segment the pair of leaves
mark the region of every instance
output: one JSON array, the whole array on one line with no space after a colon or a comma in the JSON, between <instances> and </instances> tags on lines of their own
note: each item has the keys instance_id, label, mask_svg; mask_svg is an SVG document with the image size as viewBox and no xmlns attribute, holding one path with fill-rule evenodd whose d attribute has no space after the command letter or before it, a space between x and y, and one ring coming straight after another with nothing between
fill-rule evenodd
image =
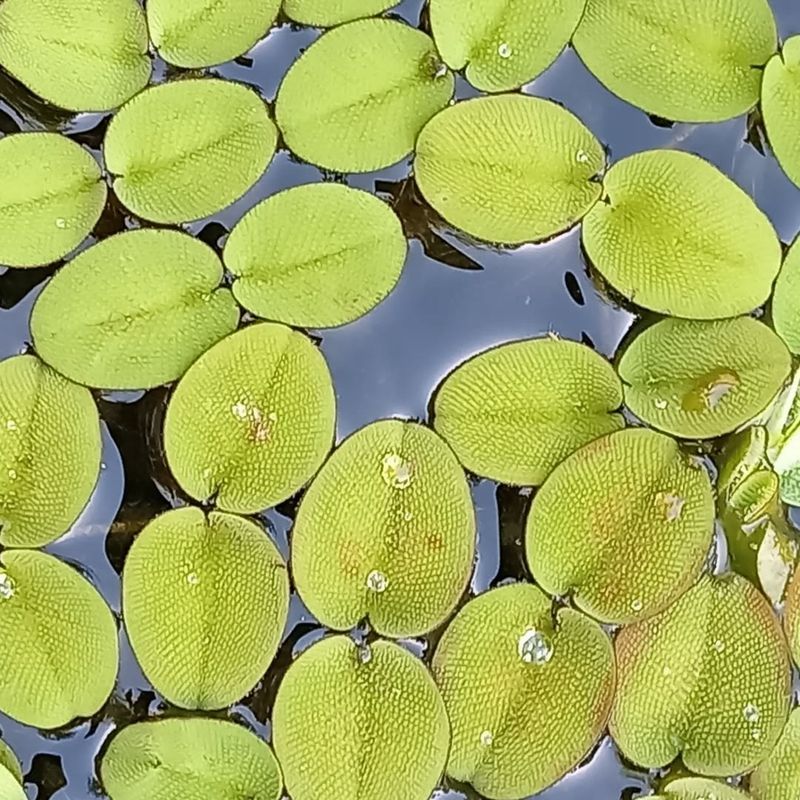
<instances>
[{"instance_id":1,"label":"pair of leaves","mask_svg":"<svg viewBox=\"0 0 800 800\"><path fill-rule=\"evenodd\" d=\"M796 185L800 186L800 144L795 133L800 122L800 36L794 36L785 41L781 52L772 57L765 67L761 92L762 113L770 144L777 159L786 174Z\"/></svg>"},{"instance_id":2,"label":"pair of leaves","mask_svg":"<svg viewBox=\"0 0 800 800\"><path fill-rule=\"evenodd\" d=\"M377 15L396 5L399 0L284 0L282 10L289 19L302 24L323 27L330 27L361 18Z\"/></svg>"},{"instance_id":3,"label":"pair of leaves","mask_svg":"<svg viewBox=\"0 0 800 800\"><path fill-rule=\"evenodd\" d=\"M800 709L795 709L791 714L778 743L767 759L760 764L750 777L749 787L753 800L793 800L800 795Z\"/></svg>"}]
</instances>

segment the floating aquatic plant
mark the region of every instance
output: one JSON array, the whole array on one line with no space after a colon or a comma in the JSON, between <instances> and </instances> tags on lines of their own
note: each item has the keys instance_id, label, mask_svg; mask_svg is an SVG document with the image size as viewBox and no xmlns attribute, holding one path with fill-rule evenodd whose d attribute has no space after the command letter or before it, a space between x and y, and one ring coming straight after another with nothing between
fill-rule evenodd
<instances>
[{"instance_id":1,"label":"floating aquatic plant","mask_svg":"<svg viewBox=\"0 0 800 800\"><path fill-rule=\"evenodd\" d=\"M21 786L23 782L23 776L20 764L15 754L6 743L0 740L0 774L4 769L13 778L15 782ZM8 800L17 800L17 795L24 800L25 796L24 792L21 794L13 795ZM11 791L11 785L6 779L6 791ZM2 781L5 778L0 778L0 790L4 789Z\"/></svg>"},{"instance_id":2,"label":"floating aquatic plant","mask_svg":"<svg viewBox=\"0 0 800 800\"><path fill-rule=\"evenodd\" d=\"M782 735L775 748L750 776L749 789L754 800L795 800L800 794L800 707L791 713Z\"/></svg>"},{"instance_id":3,"label":"floating aquatic plant","mask_svg":"<svg viewBox=\"0 0 800 800\"><path fill-rule=\"evenodd\" d=\"M377 15L396 5L399 0L283 0L282 10L291 20L303 24L324 27L330 27L358 19Z\"/></svg>"},{"instance_id":4,"label":"floating aquatic plant","mask_svg":"<svg viewBox=\"0 0 800 800\"><path fill-rule=\"evenodd\" d=\"M772 317L775 329L793 353L800 354L800 245L796 239L788 252L776 282L772 302Z\"/></svg>"},{"instance_id":5,"label":"floating aquatic plant","mask_svg":"<svg viewBox=\"0 0 800 800\"><path fill-rule=\"evenodd\" d=\"M18 777L3 765L0 765L0 795L6 800L27 800L27 796L22 785L22 779Z\"/></svg>"},{"instance_id":6,"label":"floating aquatic plant","mask_svg":"<svg viewBox=\"0 0 800 800\"><path fill-rule=\"evenodd\" d=\"M749 800L749 795L743 791L730 785L709 779L693 777L687 777L673 780L666 784L658 794L652 797L652 800Z\"/></svg>"},{"instance_id":7,"label":"floating aquatic plant","mask_svg":"<svg viewBox=\"0 0 800 800\"><path fill-rule=\"evenodd\" d=\"M794 576L789 586L786 596L786 603L784 611L784 626L791 654L796 664L800 667L800 570L795 572Z\"/></svg>"}]
</instances>

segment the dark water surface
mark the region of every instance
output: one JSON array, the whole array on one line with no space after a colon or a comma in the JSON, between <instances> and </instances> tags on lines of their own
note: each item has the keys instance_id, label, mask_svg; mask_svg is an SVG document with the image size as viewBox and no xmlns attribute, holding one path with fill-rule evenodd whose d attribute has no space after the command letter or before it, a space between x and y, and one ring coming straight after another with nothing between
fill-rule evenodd
<instances>
[{"instance_id":1,"label":"dark water surface","mask_svg":"<svg viewBox=\"0 0 800 800\"><path fill-rule=\"evenodd\" d=\"M402 280L388 299L361 320L335 330L315 332L331 368L337 393L339 439L374 419L394 415L425 418L431 393L447 372L470 355L496 343L553 332L565 338L585 341L611 357L635 318L601 293L589 275L576 229L548 243L505 250L471 244L430 226L431 216L414 196L408 161L374 174L346 176L325 174L281 151L257 185L234 205L211 218L184 226L218 248L232 225L255 203L285 187L322 180L338 180L394 198L408 235L414 237ZM117 614L120 608L119 569L133 537L151 517L178 501L159 457L157 433L167 391L97 395L104 423L104 468L90 504L68 534L46 549L74 564L93 581ZM526 87L524 92L557 99L577 114L608 148L612 160L655 146L696 152L713 162L753 196L788 244L800 230L800 192L783 174L774 160L748 141L748 121L743 117L719 124L662 126L608 93L568 49L546 73ZM166 710L138 668L123 633L121 674L114 697L95 719L56 733L40 733L0 716L0 731L22 760L28 796L40 800L87 800L103 795L96 781L96 757L115 726ZM505 579L524 575L518 548L528 496L482 480L472 489L479 520L479 556L471 588L479 592ZM543 800L625 800L650 792L653 776L624 765L610 740L605 740L580 769L537 797ZM107 115L59 115L0 73L0 134L29 129L60 129L94 151L98 158ZM256 46L247 57L209 71L256 86L267 100L273 100L283 73L320 32L282 25ZM284 644L261 685L231 713L268 738L270 713L276 687L292 657L323 632L294 595ZM5 271L0 266L0 359L21 352L29 344L28 318L33 301L54 269ZM293 503L266 512L262 517L286 556ZM772 0L782 38L800 31L799 0ZM112 203L95 231L97 239L142 224ZM397 12L416 26L423 0L405 0ZM445 786L434 795L441 800L463 800L467 794ZM430 653L427 642L409 643L416 651ZM460 98L475 92L459 80ZM160 63L155 80L164 80L168 70Z\"/></svg>"}]
</instances>

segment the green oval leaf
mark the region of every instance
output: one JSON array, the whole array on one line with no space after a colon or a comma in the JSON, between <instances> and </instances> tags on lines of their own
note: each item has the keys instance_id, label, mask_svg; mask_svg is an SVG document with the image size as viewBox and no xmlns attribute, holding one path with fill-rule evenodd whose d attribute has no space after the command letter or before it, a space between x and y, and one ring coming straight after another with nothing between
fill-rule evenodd
<instances>
[{"instance_id":1,"label":"green oval leaf","mask_svg":"<svg viewBox=\"0 0 800 800\"><path fill-rule=\"evenodd\" d=\"M292 571L298 591L309 610L324 625L343 631L354 627L366 616L379 634L395 637L417 636L429 631L448 618L465 589L472 570L475 549L476 521L469 486L460 464L445 443L432 431L419 424L394 420L383 420L370 424L353 434L331 456L312 483L301 502L292 532Z\"/></svg>"},{"instance_id":2,"label":"green oval leaf","mask_svg":"<svg viewBox=\"0 0 800 800\"><path fill-rule=\"evenodd\" d=\"M471 783L481 795L496 800L511 800L539 792L577 766L602 735L611 707L615 682L614 655L610 639L598 624L569 608L561 608L554 619L550 598L533 585L515 584L487 592L469 602L448 626L432 660L434 677L441 690L452 726L453 740L446 773L455 780Z\"/></svg>"},{"instance_id":3,"label":"green oval leaf","mask_svg":"<svg viewBox=\"0 0 800 800\"><path fill-rule=\"evenodd\" d=\"M750 776L749 789L754 800L795 800L800 794L800 708L796 708L790 715L778 744L765 761L762 762Z\"/></svg>"},{"instance_id":4,"label":"green oval leaf","mask_svg":"<svg viewBox=\"0 0 800 800\"><path fill-rule=\"evenodd\" d=\"M70 383L33 356L25 355L0 361L0 545L7 547L36 547L48 544L66 532L88 502L100 472L101 440L98 412L91 395L86 389Z\"/></svg>"},{"instance_id":5,"label":"green oval leaf","mask_svg":"<svg viewBox=\"0 0 800 800\"><path fill-rule=\"evenodd\" d=\"M525 545L528 563L538 584L548 593L559 596L571 594L578 608L604 622L625 623L650 617L673 602L696 581L711 545L715 513L711 483L706 471L683 454L675 440L646 429L630 429L609 434L588 444L557 466L535 496L527 521Z\"/></svg>"},{"instance_id":6,"label":"green oval leaf","mask_svg":"<svg viewBox=\"0 0 800 800\"><path fill-rule=\"evenodd\" d=\"M143 229L119 233L82 252L53 277L36 301L30 321L36 352L49 364L74 382L105 389L147 389L179 378L201 354L237 327L240 312L229 289L220 288L224 270L219 258L209 246L185 234L166 229Z\"/></svg>"},{"instance_id":7,"label":"green oval leaf","mask_svg":"<svg viewBox=\"0 0 800 800\"><path fill-rule=\"evenodd\" d=\"M217 212L243 195L265 171L275 151L278 133L260 97L248 87L228 81L204 78L172 82L149 88L127 103L111 121L105 139L106 168L115 176L113 189L124 205L140 217L160 223L174 223L201 218Z\"/></svg>"},{"instance_id":8,"label":"green oval leaf","mask_svg":"<svg viewBox=\"0 0 800 800\"><path fill-rule=\"evenodd\" d=\"M625 756L645 768L663 767L680 755L689 770L708 776L724 776L747 772L768 755L778 739L789 712L791 674L785 641L771 608L759 591L743 577L732 574L720 577L706 576L659 616L621 630L615 642L619 682L610 724L611 733Z\"/></svg>"},{"instance_id":9,"label":"green oval leaf","mask_svg":"<svg viewBox=\"0 0 800 800\"><path fill-rule=\"evenodd\" d=\"M256 206L233 228L225 248L224 259L227 267L237 277L232 290L241 304L255 315L297 326L319 328L342 325L364 315L388 295L398 281L406 258L407 244L400 221L387 204L371 194L334 183L318 183L292 188L274 195ZM297 225L299 218L306 221L302 228Z\"/></svg>"},{"instance_id":10,"label":"green oval leaf","mask_svg":"<svg viewBox=\"0 0 800 800\"><path fill-rule=\"evenodd\" d=\"M419 137L414 165L416 182L425 198L448 223L475 237L497 243L514 244L545 239L569 228L581 219L600 196L601 186L594 178L604 168L605 156L602 146L576 116L554 102L519 94L484 97L457 103L438 114L426 125Z\"/></svg>"},{"instance_id":11,"label":"green oval leaf","mask_svg":"<svg viewBox=\"0 0 800 800\"><path fill-rule=\"evenodd\" d=\"M21 786L23 782L23 775L20 763L12 749L4 742L0 739L0 767L10 774L14 781ZM23 792L20 797L24 800L26 795ZM16 800L16 795L8 799L11 800ZM0 783L0 791L4 787Z\"/></svg>"},{"instance_id":12,"label":"green oval leaf","mask_svg":"<svg viewBox=\"0 0 800 800\"><path fill-rule=\"evenodd\" d=\"M619 360L619 374L625 387L625 402L632 412L649 425L678 437L704 439L729 433L755 418L775 399L790 373L791 357L783 342L769 327L749 316L713 321L665 319L650 327L634 338Z\"/></svg>"},{"instance_id":13,"label":"green oval leaf","mask_svg":"<svg viewBox=\"0 0 800 800\"><path fill-rule=\"evenodd\" d=\"M791 654L796 664L800 667L800 570L796 570L786 594L786 602L784 610L784 627Z\"/></svg>"},{"instance_id":14,"label":"green oval leaf","mask_svg":"<svg viewBox=\"0 0 800 800\"><path fill-rule=\"evenodd\" d=\"M147 85L151 72L146 22L141 5L135 0L4 0L0 6L0 65L32 91L54 105L73 111L101 111L114 109Z\"/></svg>"},{"instance_id":15,"label":"green oval leaf","mask_svg":"<svg viewBox=\"0 0 800 800\"><path fill-rule=\"evenodd\" d=\"M342 172L366 172L383 168L403 159L413 150L418 134L427 121L451 100L455 79L440 63L433 41L425 34L400 22L382 19L369 19L349 23L324 34L289 69L279 89L275 107L276 120L288 147L302 159L325 168Z\"/></svg>"},{"instance_id":16,"label":"green oval leaf","mask_svg":"<svg viewBox=\"0 0 800 800\"><path fill-rule=\"evenodd\" d=\"M75 570L47 554L23 550L3 552L0 556L0 675L0 711L24 724L47 729L64 726L76 717L91 717L106 702L114 686L119 659L116 624L110 610L94 587Z\"/></svg>"},{"instance_id":17,"label":"green oval leaf","mask_svg":"<svg viewBox=\"0 0 800 800\"><path fill-rule=\"evenodd\" d=\"M622 387L613 369L606 360L585 345L551 338L540 338L509 343L482 352L462 364L449 374L435 395L433 424L435 428L448 442L464 466L476 474L501 482L518 485L539 485L559 462L583 445L600 436L624 427L624 419L613 411L622 404Z\"/></svg>"},{"instance_id":18,"label":"green oval leaf","mask_svg":"<svg viewBox=\"0 0 800 800\"><path fill-rule=\"evenodd\" d=\"M587 0L478 0L432 0L430 4L430 21L435 41L446 63L454 70L464 70L468 81L482 91L497 92L517 88L530 81L552 64L570 39L582 15Z\"/></svg>"},{"instance_id":19,"label":"green oval leaf","mask_svg":"<svg viewBox=\"0 0 800 800\"><path fill-rule=\"evenodd\" d=\"M397 4L399 0L283 0L283 11L291 20L303 24L321 27L330 27L358 19L377 15Z\"/></svg>"},{"instance_id":20,"label":"green oval leaf","mask_svg":"<svg viewBox=\"0 0 800 800\"><path fill-rule=\"evenodd\" d=\"M768 299L781 262L781 244L770 222L744 191L708 162L687 152L655 150L634 154L611 167L604 180L605 201L596 204L583 220L582 235L585 250L596 268L614 288L639 306L673 316L707 319L731 317L750 312Z\"/></svg>"},{"instance_id":21,"label":"green oval leaf","mask_svg":"<svg viewBox=\"0 0 800 800\"><path fill-rule=\"evenodd\" d=\"M733 786L704 778L688 777L670 781L658 795L653 796L650 800L749 800L749 795Z\"/></svg>"},{"instance_id":22,"label":"green oval leaf","mask_svg":"<svg viewBox=\"0 0 800 800\"><path fill-rule=\"evenodd\" d=\"M796 132L800 126L800 36L792 36L785 41L781 52L772 57L764 70L761 91L761 109L769 141L775 156L785 173L796 185L800 186L800 144Z\"/></svg>"},{"instance_id":23,"label":"green oval leaf","mask_svg":"<svg viewBox=\"0 0 800 800\"><path fill-rule=\"evenodd\" d=\"M219 509L250 514L281 502L299 490L318 470L332 446L335 420L335 398L330 374L322 353L306 336L283 325L265 323L248 326L218 343L194 363L176 387L166 412L164 442L167 460L176 480L189 495L203 502L214 499Z\"/></svg>"},{"instance_id":24,"label":"green oval leaf","mask_svg":"<svg viewBox=\"0 0 800 800\"><path fill-rule=\"evenodd\" d=\"M317 800L323 787L326 797L359 800L428 800L443 772L451 736L443 701L426 667L415 657L397 645L382 640L360 648L345 636L334 636L312 646L290 667L279 686L273 714L274 747L284 773L287 792L295 800Z\"/></svg>"},{"instance_id":25,"label":"green oval leaf","mask_svg":"<svg viewBox=\"0 0 800 800\"><path fill-rule=\"evenodd\" d=\"M756 104L759 96L762 67L777 48L776 26L768 0L722 0L712 3L686 3L681 0L654 0L627 2L616 0L588 0L584 14L573 38L573 43L581 59L606 87L626 101L660 117L683 122L708 122L725 120L746 112Z\"/></svg>"},{"instance_id":26,"label":"green oval leaf","mask_svg":"<svg viewBox=\"0 0 800 800\"><path fill-rule=\"evenodd\" d=\"M101 780L111 800L175 800L179 798L213 798L217 800L277 800L281 796L282 782L280 768L269 746L246 728L224 720L197 718L171 718L128 725L113 737L100 765Z\"/></svg>"},{"instance_id":27,"label":"green oval leaf","mask_svg":"<svg viewBox=\"0 0 800 800\"><path fill-rule=\"evenodd\" d=\"M103 210L107 193L98 164L90 154L71 140L58 134L39 132L8 135L0 140L0 263L14 267L35 267L59 260L78 246L92 230Z\"/></svg>"},{"instance_id":28,"label":"green oval leaf","mask_svg":"<svg viewBox=\"0 0 800 800\"><path fill-rule=\"evenodd\" d=\"M775 330L793 353L800 355L800 239L796 239L792 246L787 254L775 285L772 303L772 316Z\"/></svg>"},{"instance_id":29,"label":"green oval leaf","mask_svg":"<svg viewBox=\"0 0 800 800\"><path fill-rule=\"evenodd\" d=\"M276 652L287 620L289 597L289 583L284 561L274 544L260 527L250 520L214 511L207 516L198 508L183 508L167 512L150 522L136 539L126 559L123 576L123 612L133 651L148 680L171 704L190 709L218 709L232 704L249 692L264 675Z\"/></svg>"},{"instance_id":30,"label":"green oval leaf","mask_svg":"<svg viewBox=\"0 0 800 800\"><path fill-rule=\"evenodd\" d=\"M150 35L161 56L170 63L185 68L201 68L233 60L247 51L266 33L274 22L280 8L280 0L260 0L256 3L248 0L148 0L146 10Z\"/></svg>"},{"instance_id":31,"label":"green oval leaf","mask_svg":"<svg viewBox=\"0 0 800 800\"><path fill-rule=\"evenodd\" d=\"M4 766L0 765L0 796L5 800L27 800L27 796L23 788L21 781L17 779L16 775L11 772Z\"/></svg>"}]
</instances>

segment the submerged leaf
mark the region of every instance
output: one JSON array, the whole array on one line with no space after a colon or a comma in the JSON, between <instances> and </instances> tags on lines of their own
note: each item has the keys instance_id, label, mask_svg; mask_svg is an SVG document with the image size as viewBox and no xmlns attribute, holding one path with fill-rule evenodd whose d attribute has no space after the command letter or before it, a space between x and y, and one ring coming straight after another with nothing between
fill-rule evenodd
<instances>
[{"instance_id":1,"label":"submerged leaf","mask_svg":"<svg viewBox=\"0 0 800 800\"><path fill-rule=\"evenodd\" d=\"M450 730L442 698L424 664L400 646L381 640L359 647L346 636L334 636L313 645L290 666L279 687L273 714L273 741L283 771L287 790L293 800L316 800L321 796L359 800L428 800L443 772L450 740Z\"/></svg>"},{"instance_id":2,"label":"submerged leaf","mask_svg":"<svg viewBox=\"0 0 800 800\"><path fill-rule=\"evenodd\" d=\"M764 122L771 147L775 156L785 173L796 185L800 186L800 142L796 133L800 127L800 36L792 36L785 41L781 52L772 57L764 70L761 91L761 106Z\"/></svg>"},{"instance_id":3,"label":"submerged leaf","mask_svg":"<svg viewBox=\"0 0 800 800\"><path fill-rule=\"evenodd\" d=\"M448 442L466 468L475 473L500 482L518 485L539 485L561 460L591 440L624 427L622 415L613 412L622 404L622 386L609 363L587 346L570 341L542 338L509 343L483 352L465 362L449 375L435 394L433 426Z\"/></svg>"},{"instance_id":4,"label":"submerged leaf","mask_svg":"<svg viewBox=\"0 0 800 800\"><path fill-rule=\"evenodd\" d=\"M664 609L692 585L699 575L712 541L715 511L711 483L706 470L690 462L674 440L666 436L641 428L616 432L589 443L558 465L535 496L527 521L525 545L528 563L537 582L548 593L559 596L573 594L575 604L582 610L603 622L626 623L646 618Z\"/></svg>"},{"instance_id":5,"label":"submerged leaf","mask_svg":"<svg viewBox=\"0 0 800 800\"><path fill-rule=\"evenodd\" d=\"M772 316L775 330L793 353L800 355L800 239L796 239L786 257L776 282L772 302Z\"/></svg>"},{"instance_id":6,"label":"submerged leaf","mask_svg":"<svg viewBox=\"0 0 800 800\"><path fill-rule=\"evenodd\" d=\"M719 577L706 576L658 617L621 629L615 643L619 683L610 725L611 733L624 755L638 765L650 768L664 767L679 755L691 771L710 776L724 776L747 772L768 755L778 739L789 712L791 674L785 640L770 606L756 588L742 577L732 574Z\"/></svg>"},{"instance_id":7,"label":"submerged leaf","mask_svg":"<svg viewBox=\"0 0 800 800\"><path fill-rule=\"evenodd\" d=\"M221 80L203 78L171 82L149 88L127 103L111 121L105 139L106 166L114 178L114 190L124 205L140 217L157 222L172 223L202 218L222 209L243 195L265 171L274 153L277 141L277 131L261 98L247 86Z\"/></svg>"},{"instance_id":8,"label":"submerged leaf","mask_svg":"<svg viewBox=\"0 0 800 800\"><path fill-rule=\"evenodd\" d=\"M358 19L377 15L398 4L399 0L283 0L283 10L287 17L296 22L303 24L321 27L330 27Z\"/></svg>"},{"instance_id":9,"label":"submerged leaf","mask_svg":"<svg viewBox=\"0 0 800 800\"><path fill-rule=\"evenodd\" d=\"M725 120L746 112L758 101L763 66L777 48L776 25L768 0L722 0L687 3L683 0L588 0L585 12L573 38L573 43L581 59L606 87L626 101L660 117L683 122L708 122Z\"/></svg>"},{"instance_id":10,"label":"submerged leaf","mask_svg":"<svg viewBox=\"0 0 800 800\"><path fill-rule=\"evenodd\" d=\"M98 413L90 392L66 380L32 355L23 355L0 361L0 545L7 547L36 547L48 544L66 532L77 518L91 496L100 470L101 440Z\"/></svg>"},{"instance_id":11,"label":"submerged leaf","mask_svg":"<svg viewBox=\"0 0 800 800\"><path fill-rule=\"evenodd\" d=\"M412 151L419 132L428 120L449 102L453 94L454 78L441 64L433 42L427 35L401 22L383 19L367 19L346 24L328 32L310 46L291 67L281 83L275 106L276 120L288 147L302 159L325 168L342 172L366 172L383 168L403 159Z\"/></svg>"},{"instance_id":12,"label":"submerged leaf","mask_svg":"<svg viewBox=\"0 0 800 800\"><path fill-rule=\"evenodd\" d=\"M745 192L711 164L694 155L680 151L654 150L634 154L613 165L604 180L605 201L596 204L585 218L582 230L584 247L593 264L617 291L644 308L675 316L716 320L749 312L766 301L781 264L781 245L773 226Z\"/></svg>"},{"instance_id":13,"label":"submerged leaf","mask_svg":"<svg viewBox=\"0 0 800 800\"><path fill-rule=\"evenodd\" d=\"M90 154L73 141L59 134L38 132L9 135L0 140L0 263L14 267L34 267L56 261L75 249L91 231L98 220L104 207L107 191L99 166Z\"/></svg>"},{"instance_id":14,"label":"submerged leaf","mask_svg":"<svg viewBox=\"0 0 800 800\"><path fill-rule=\"evenodd\" d=\"M90 717L96 713L109 697L115 682L119 658L116 626L110 610L94 587L75 570L49 555L35 551L4 551L0 559L0 711L24 724L47 729L62 727L77 717Z\"/></svg>"},{"instance_id":15,"label":"submerged leaf","mask_svg":"<svg viewBox=\"0 0 800 800\"><path fill-rule=\"evenodd\" d=\"M445 62L455 70L465 69L466 78L477 88L485 91L498 92L516 88L536 77L552 63L566 45L576 28L587 0L466 0L430 0L430 17L434 38Z\"/></svg>"},{"instance_id":16,"label":"submerged leaf","mask_svg":"<svg viewBox=\"0 0 800 800\"><path fill-rule=\"evenodd\" d=\"M227 267L237 278L233 286L234 294L241 304L255 315L297 326L317 328L339 326L362 316L386 297L398 281L406 257L407 245L399 218L386 203L371 194L334 183L316 183L289 189L272 196L255 207L233 228L225 248L224 259Z\"/></svg>"},{"instance_id":17,"label":"submerged leaf","mask_svg":"<svg viewBox=\"0 0 800 800\"><path fill-rule=\"evenodd\" d=\"M134 724L125 727L113 737L100 765L101 780L111 800L164 800L213 798L217 800L277 800L281 796L282 782L280 768L269 745L245 728L228 720L196 718L171 718Z\"/></svg>"},{"instance_id":18,"label":"submerged leaf","mask_svg":"<svg viewBox=\"0 0 800 800\"><path fill-rule=\"evenodd\" d=\"M11 775L15 782L21 785L23 782L23 775L20 763L12 749L4 742L0 739L0 766L4 769ZM6 797L2 793L2 785L0 785L0 797ZM24 792L20 797L25 798ZM12 800L16 800L15 796Z\"/></svg>"},{"instance_id":19,"label":"submerged leaf","mask_svg":"<svg viewBox=\"0 0 800 800\"><path fill-rule=\"evenodd\" d=\"M765 761L762 762L750 776L749 787L753 800L796 800L800 795L800 708L796 708L790 715L778 744Z\"/></svg>"},{"instance_id":20,"label":"submerged leaf","mask_svg":"<svg viewBox=\"0 0 800 800\"><path fill-rule=\"evenodd\" d=\"M604 168L605 156L602 146L576 116L554 102L521 94L510 94L493 97L483 97L457 103L438 114L426 125L419 137L414 165L416 181L426 200L450 224L473 236L492 242L512 244L545 239L569 228L582 218L600 196L602 186L594 178Z\"/></svg>"},{"instance_id":21,"label":"submerged leaf","mask_svg":"<svg viewBox=\"0 0 800 800\"><path fill-rule=\"evenodd\" d=\"M305 335L279 324L263 323L247 326L218 343L194 363L176 387L167 410L164 429L164 443L168 464L182 489L199 501L214 500L220 509L249 514L284 501L304 485L320 467L333 443L335 416L335 399L330 373L320 350Z\"/></svg>"},{"instance_id":22,"label":"submerged leaf","mask_svg":"<svg viewBox=\"0 0 800 800\"><path fill-rule=\"evenodd\" d=\"M648 796L649 800L749 800L749 795L733 786L705 778L687 777L671 781L656 795L652 797Z\"/></svg>"},{"instance_id":23,"label":"submerged leaf","mask_svg":"<svg viewBox=\"0 0 800 800\"><path fill-rule=\"evenodd\" d=\"M453 739L446 773L453 779L472 784L485 798L511 800L539 792L578 765L602 735L611 707L615 681L614 655L610 639L598 624L571 609L562 608L554 619L549 598L534 585L516 584L489 591L469 602L448 626L436 650L432 667L452 725Z\"/></svg>"}]
</instances>

